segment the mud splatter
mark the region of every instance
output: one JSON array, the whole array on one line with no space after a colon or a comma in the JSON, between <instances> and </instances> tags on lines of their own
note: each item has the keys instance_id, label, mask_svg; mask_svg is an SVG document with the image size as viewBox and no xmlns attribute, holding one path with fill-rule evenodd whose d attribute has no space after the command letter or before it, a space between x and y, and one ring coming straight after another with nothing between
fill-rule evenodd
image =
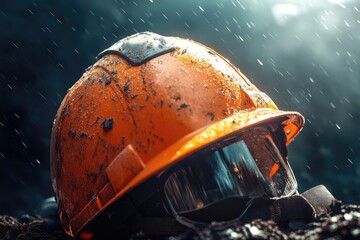
<instances>
[{"instance_id":1,"label":"mud splatter","mask_svg":"<svg viewBox=\"0 0 360 240\"><path fill-rule=\"evenodd\" d=\"M214 113L213 112L209 112L208 111L207 116L209 116L211 121L213 121L215 117Z\"/></svg>"},{"instance_id":2,"label":"mud splatter","mask_svg":"<svg viewBox=\"0 0 360 240\"><path fill-rule=\"evenodd\" d=\"M107 85L109 85L111 83L112 79L112 77L110 76L106 78L105 83Z\"/></svg>"},{"instance_id":3,"label":"mud splatter","mask_svg":"<svg viewBox=\"0 0 360 240\"><path fill-rule=\"evenodd\" d=\"M69 130L69 136L73 137L71 138L76 138L76 131L74 130Z\"/></svg>"},{"instance_id":4,"label":"mud splatter","mask_svg":"<svg viewBox=\"0 0 360 240\"><path fill-rule=\"evenodd\" d=\"M180 108L186 108L190 105L188 105L184 103L180 105Z\"/></svg>"},{"instance_id":5,"label":"mud splatter","mask_svg":"<svg viewBox=\"0 0 360 240\"><path fill-rule=\"evenodd\" d=\"M113 118L107 118L109 119L105 119L102 124L103 130L106 132L110 131L111 130L112 130L114 122Z\"/></svg>"}]
</instances>

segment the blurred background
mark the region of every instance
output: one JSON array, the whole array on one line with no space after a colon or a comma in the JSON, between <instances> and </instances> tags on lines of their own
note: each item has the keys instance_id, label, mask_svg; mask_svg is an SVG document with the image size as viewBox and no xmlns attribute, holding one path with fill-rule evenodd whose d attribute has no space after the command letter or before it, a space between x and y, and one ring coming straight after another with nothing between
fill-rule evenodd
<instances>
[{"instance_id":1,"label":"blurred background","mask_svg":"<svg viewBox=\"0 0 360 240\"><path fill-rule=\"evenodd\" d=\"M94 63L97 54L123 37L142 31L151 31L161 34L190 38L209 46L230 60L260 89L268 94L277 104L280 109L299 111L304 114L306 121L304 130L290 146L289 159L297 178L300 192L322 183L339 199L347 203L360 204L360 2L356 0L319 0L315 1L291 0L184 0L180 1L168 0L105 0L41 1L10 0L1 2L0 9L0 192L0 213L16 216L33 211L43 199L53 195L49 169L49 146L52 123L57 110L66 92L81 76L86 68Z\"/></svg>"}]
</instances>

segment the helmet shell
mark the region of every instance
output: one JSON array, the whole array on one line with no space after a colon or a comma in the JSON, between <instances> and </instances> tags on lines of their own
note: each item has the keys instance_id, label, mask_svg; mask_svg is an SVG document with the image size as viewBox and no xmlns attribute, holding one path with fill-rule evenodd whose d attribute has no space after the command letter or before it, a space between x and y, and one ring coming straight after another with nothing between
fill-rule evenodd
<instances>
[{"instance_id":1,"label":"helmet shell","mask_svg":"<svg viewBox=\"0 0 360 240\"><path fill-rule=\"evenodd\" d=\"M152 33L146 32L133 35L120 41L99 55L99 60L85 72L81 78L71 87L63 100L55 118L51 140L51 175L61 220L65 230L69 235L76 236L96 217L130 190L186 156L210 143L244 128L268 121L279 119L279 124L283 124L288 136L288 144L298 133L305 122L300 113L280 111L269 97L258 89L236 68L227 60L213 50L194 41L173 37L165 37Z\"/></svg>"}]
</instances>

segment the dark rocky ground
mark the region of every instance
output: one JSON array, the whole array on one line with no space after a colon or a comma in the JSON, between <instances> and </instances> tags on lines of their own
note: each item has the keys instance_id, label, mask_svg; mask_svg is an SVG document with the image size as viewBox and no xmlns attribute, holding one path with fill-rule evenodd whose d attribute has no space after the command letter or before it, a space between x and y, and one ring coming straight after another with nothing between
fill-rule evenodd
<instances>
[{"instance_id":1,"label":"dark rocky ground","mask_svg":"<svg viewBox=\"0 0 360 240\"><path fill-rule=\"evenodd\" d=\"M190 230L178 236L170 237L169 239L177 240L190 239L360 239L360 205L347 205L337 201L331 207L331 213L319 216L313 222L307 223L295 222L286 226L279 225L272 221L267 221L255 220L248 224L242 225L234 223L230 225L226 224L218 225L213 225L206 229L197 233ZM49 220L43 219L39 216L34 217L26 215L19 219L8 216L0 216L0 239L22 239L48 239L53 240L64 239L68 239L58 226ZM139 234L132 237L132 239L150 239L147 237Z\"/></svg>"},{"instance_id":2,"label":"dark rocky ground","mask_svg":"<svg viewBox=\"0 0 360 240\"><path fill-rule=\"evenodd\" d=\"M39 239L37 240L49 239L53 240L68 239L65 234L62 230L58 228L54 228L50 227L47 221L38 216L38 217L25 216L20 219L17 219L10 216L0 216L0 239L13 240L18 240Z\"/></svg>"}]
</instances>

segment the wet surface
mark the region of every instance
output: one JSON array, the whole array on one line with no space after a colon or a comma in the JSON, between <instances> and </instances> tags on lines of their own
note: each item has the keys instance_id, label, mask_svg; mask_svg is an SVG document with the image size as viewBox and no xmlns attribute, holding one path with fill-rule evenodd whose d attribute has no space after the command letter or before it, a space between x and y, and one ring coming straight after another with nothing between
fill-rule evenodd
<instances>
[{"instance_id":1,"label":"wet surface","mask_svg":"<svg viewBox=\"0 0 360 240\"><path fill-rule=\"evenodd\" d=\"M308 223L298 222L292 222L291 224L281 225L271 221L254 220L250 223L242 225L236 222L234 223L213 224L207 229L197 232L189 230L180 235L164 238L165 239L181 240L186 239L300 239L360 239L360 205L344 205L339 201L332 205L330 214L324 214L318 217L312 222ZM52 222L48 218L45 220L39 217L32 217L27 215L19 219L8 216L0 216L0 239L48 239L52 240L63 239L68 239L57 224ZM137 234L130 239L152 239L141 234Z\"/></svg>"},{"instance_id":2,"label":"wet surface","mask_svg":"<svg viewBox=\"0 0 360 240\"><path fill-rule=\"evenodd\" d=\"M154 33L149 32L145 32L145 33L134 35L121 40L109 48L105 50L99 54L98 59L108 54L116 54L123 57L128 60L131 64L136 66L140 65L149 60L157 56L174 50L174 47L171 42L167 42L163 37Z\"/></svg>"}]
</instances>

